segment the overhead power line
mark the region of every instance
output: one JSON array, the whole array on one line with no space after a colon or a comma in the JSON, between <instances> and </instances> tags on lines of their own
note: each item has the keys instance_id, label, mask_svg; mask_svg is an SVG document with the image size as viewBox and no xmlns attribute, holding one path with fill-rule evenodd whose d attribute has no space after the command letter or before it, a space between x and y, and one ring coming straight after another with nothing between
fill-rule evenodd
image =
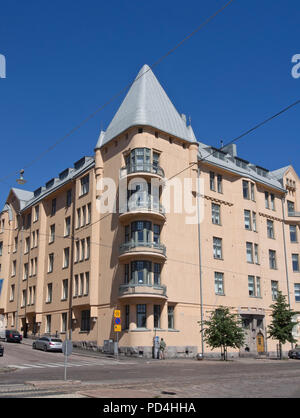
<instances>
[{"instance_id":1,"label":"overhead power line","mask_svg":"<svg viewBox=\"0 0 300 418\"><path fill-rule=\"evenodd\" d=\"M32 160L21 168L25 169L28 168L41 159L50 152L57 146L63 142L74 133L77 131L97 114L105 108L122 94L126 92L131 86L149 71L156 67L158 65L187 41L197 33L218 15L226 9L234 0L230 0L198 26L198 27L184 38L178 44L163 55L157 60L143 73L132 82L128 84L117 93L114 95L95 111L88 116L66 134L59 139L44 151L38 155ZM5 182L5 180L11 177L19 174L19 171L15 171L10 174L0 179L0 182Z\"/></svg>"}]
</instances>

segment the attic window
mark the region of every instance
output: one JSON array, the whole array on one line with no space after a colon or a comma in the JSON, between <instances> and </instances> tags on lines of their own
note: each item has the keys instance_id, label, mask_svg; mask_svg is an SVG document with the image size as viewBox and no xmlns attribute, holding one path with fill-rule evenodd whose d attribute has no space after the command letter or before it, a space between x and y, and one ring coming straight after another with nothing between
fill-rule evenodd
<instances>
[{"instance_id":1,"label":"attic window","mask_svg":"<svg viewBox=\"0 0 300 418\"><path fill-rule=\"evenodd\" d=\"M36 196L40 195L42 188L40 187L34 191L34 197L38 197Z\"/></svg>"},{"instance_id":2,"label":"attic window","mask_svg":"<svg viewBox=\"0 0 300 418\"><path fill-rule=\"evenodd\" d=\"M76 162L74 164L74 168L77 170L83 166L85 162L85 157L82 158Z\"/></svg>"},{"instance_id":3,"label":"attic window","mask_svg":"<svg viewBox=\"0 0 300 418\"><path fill-rule=\"evenodd\" d=\"M54 182L54 178L52 179L46 183L46 189L48 189L53 186Z\"/></svg>"},{"instance_id":4,"label":"attic window","mask_svg":"<svg viewBox=\"0 0 300 418\"><path fill-rule=\"evenodd\" d=\"M155 137L158 138L159 137L159 133L156 131L155 133Z\"/></svg>"},{"instance_id":5,"label":"attic window","mask_svg":"<svg viewBox=\"0 0 300 418\"><path fill-rule=\"evenodd\" d=\"M172 144L173 142L173 140L170 136L169 138L169 143Z\"/></svg>"},{"instance_id":6,"label":"attic window","mask_svg":"<svg viewBox=\"0 0 300 418\"><path fill-rule=\"evenodd\" d=\"M139 127L141 128L138 128L138 133L143 133L143 128Z\"/></svg>"},{"instance_id":7,"label":"attic window","mask_svg":"<svg viewBox=\"0 0 300 418\"><path fill-rule=\"evenodd\" d=\"M265 169L261 167L257 166L256 167L256 171L258 175L265 177L267 177L268 174L268 170Z\"/></svg>"},{"instance_id":8,"label":"attic window","mask_svg":"<svg viewBox=\"0 0 300 418\"><path fill-rule=\"evenodd\" d=\"M69 168L66 169L59 174L59 179L62 180L64 179L68 176L69 172Z\"/></svg>"}]
</instances>

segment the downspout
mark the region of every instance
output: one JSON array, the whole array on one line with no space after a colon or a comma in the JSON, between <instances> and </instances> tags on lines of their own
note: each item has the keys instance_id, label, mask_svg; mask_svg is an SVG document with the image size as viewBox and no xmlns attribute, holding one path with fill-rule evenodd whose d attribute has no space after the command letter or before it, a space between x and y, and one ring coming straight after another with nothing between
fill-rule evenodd
<instances>
[{"instance_id":1,"label":"downspout","mask_svg":"<svg viewBox=\"0 0 300 418\"><path fill-rule=\"evenodd\" d=\"M284 198L281 199L282 204L282 208L283 220L282 224L283 234L284 252L285 261L286 275L287 286L288 298L289 307L291 308L290 294L289 283L288 268L287 261L287 257L286 242L285 235L284 222L285 218L284 203Z\"/></svg>"},{"instance_id":2,"label":"downspout","mask_svg":"<svg viewBox=\"0 0 300 418\"><path fill-rule=\"evenodd\" d=\"M70 276L69 297L69 316L68 320L69 328L69 340L73 341L72 340L72 311L73 289L73 278L74 256L74 243L75 237L74 239L75 225L75 218L76 210L75 206L76 188L76 180L72 182L72 220L71 241L70 262Z\"/></svg>"},{"instance_id":3,"label":"downspout","mask_svg":"<svg viewBox=\"0 0 300 418\"><path fill-rule=\"evenodd\" d=\"M201 249L201 239L200 218L200 168L198 165L197 176L197 205L198 227L198 245L199 267L199 273L200 295L200 308L201 330L201 351L202 359L204 356L204 338L203 331L204 333L203 324L203 304L202 283L202 270Z\"/></svg>"}]
</instances>

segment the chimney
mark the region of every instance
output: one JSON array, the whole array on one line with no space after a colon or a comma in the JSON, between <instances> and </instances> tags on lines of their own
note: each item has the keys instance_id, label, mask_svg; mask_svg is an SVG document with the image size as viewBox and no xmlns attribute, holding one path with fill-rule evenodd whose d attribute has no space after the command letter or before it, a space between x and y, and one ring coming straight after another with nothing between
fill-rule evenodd
<instances>
[{"instance_id":1,"label":"chimney","mask_svg":"<svg viewBox=\"0 0 300 418\"><path fill-rule=\"evenodd\" d=\"M222 150L224 152L229 153L232 157L236 157L237 155L237 149L236 144L230 144L228 145L223 147Z\"/></svg>"}]
</instances>

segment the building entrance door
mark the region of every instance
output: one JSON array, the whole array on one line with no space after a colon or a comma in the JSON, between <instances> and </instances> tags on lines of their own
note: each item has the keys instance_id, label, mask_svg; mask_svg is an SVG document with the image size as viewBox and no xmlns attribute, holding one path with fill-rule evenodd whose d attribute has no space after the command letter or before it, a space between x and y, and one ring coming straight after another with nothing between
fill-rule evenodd
<instances>
[{"instance_id":1,"label":"building entrance door","mask_svg":"<svg viewBox=\"0 0 300 418\"><path fill-rule=\"evenodd\" d=\"M256 338L257 344L257 352L261 354L262 353L264 353L264 338L262 334L258 334Z\"/></svg>"}]
</instances>

